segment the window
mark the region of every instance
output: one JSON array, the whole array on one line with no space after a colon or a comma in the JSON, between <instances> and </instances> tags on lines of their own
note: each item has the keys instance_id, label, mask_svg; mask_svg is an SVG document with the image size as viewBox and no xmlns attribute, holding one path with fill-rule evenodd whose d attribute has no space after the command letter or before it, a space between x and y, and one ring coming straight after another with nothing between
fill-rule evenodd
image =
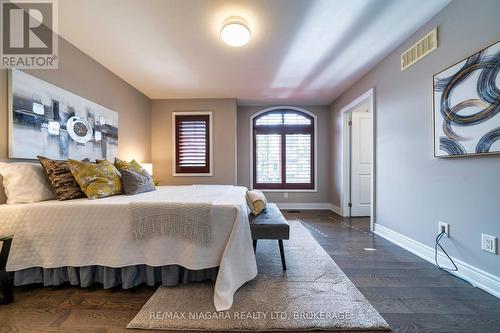
<instances>
[{"instance_id":1,"label":"window","mask_svg":"<svg viewBox=\"0 0 500 333\"><path fill-rule=\"evenodd\" d=\"M207 176L211 175L211 154L210 149L211 133L211 113L203 112L195 113L181 112L173 113L175 140L175 170L174 175L203 175Z\"/></svg>"},{"instance_id":2,"label":"window","mask_svg":"<svg viewBox=\"0 0 500 333\"><path fill-rule=\"evenodd\" d=\"M253 187L257 189L315 189L314 170L314 118L305 112L288 109L275 109L259 115L253 118Z\"/></svg>"}]
</instances>

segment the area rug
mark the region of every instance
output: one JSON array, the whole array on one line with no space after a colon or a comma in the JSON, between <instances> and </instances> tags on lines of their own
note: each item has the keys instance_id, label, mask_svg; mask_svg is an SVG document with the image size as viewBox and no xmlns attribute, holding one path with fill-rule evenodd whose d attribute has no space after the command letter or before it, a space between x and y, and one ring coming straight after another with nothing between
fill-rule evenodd
<instances>
[{"instance_id":1,"label":"area rug","mask_svg":"<svg viewBox=\"0 0 500 333\"><path fill-rule=\"evenodd\" d=\"M290 221L290 240L284 242L288 271L282 272L277 241L259 241L256 254L259 272L257 278L241 287L235 294L233 307L229 311L216 312L213 303L213 282L201 283L159 288L126 328L178 330L217 331L292 331L325 330L338 331L389 330L389 326L299 221Z\"/></svg>"}]
</instances>

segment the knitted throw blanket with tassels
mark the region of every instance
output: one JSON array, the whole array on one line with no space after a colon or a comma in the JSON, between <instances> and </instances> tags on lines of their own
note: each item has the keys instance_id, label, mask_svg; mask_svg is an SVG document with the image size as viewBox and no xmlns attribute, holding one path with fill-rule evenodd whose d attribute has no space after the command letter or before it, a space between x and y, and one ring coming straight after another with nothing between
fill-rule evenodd
<instances>
[{"instance_id":1,"label":"knitted throw blanket with tassels","mask_svg":"<svg viewBox=\"0 0 500 333\"><path fill-rule=\"evenodd\" d=\"M181 238L198 244L207 245L211 243L211 223L212 209L213 205L210 203L184 203L162 202L131 202L129 205L131 229L131 238L135 240L148 238L154 235L167 235Z\"/></svg>"}]
</instances>

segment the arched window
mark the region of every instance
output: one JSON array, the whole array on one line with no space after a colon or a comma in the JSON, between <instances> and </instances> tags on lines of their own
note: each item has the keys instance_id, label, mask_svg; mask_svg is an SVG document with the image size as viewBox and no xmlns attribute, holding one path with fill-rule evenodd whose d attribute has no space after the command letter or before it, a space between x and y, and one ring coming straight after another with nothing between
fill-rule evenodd
<instances>
[{"instance_id":1,"label":"arched window","mask_svg":"<svg viewBox=\"0 0 500 333\"><path fill-rule=\"evenodd\" d=\"M315 122L312 116L304 112L292 109L274 109L257 115L253 119L253 188L260 189L315 189L314 163L314 130Z\"/></svg>"}]
</instances>

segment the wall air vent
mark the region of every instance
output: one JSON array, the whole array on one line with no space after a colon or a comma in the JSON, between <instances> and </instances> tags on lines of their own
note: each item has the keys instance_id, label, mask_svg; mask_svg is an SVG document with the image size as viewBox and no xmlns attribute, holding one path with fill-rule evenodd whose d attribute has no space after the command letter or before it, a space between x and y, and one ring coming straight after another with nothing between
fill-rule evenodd
<instances>
[{"instance_id":1,"label":"wall air vent","mask_svg":"<svg viewBox=\"0 0 500 333\"><path fill-rule=\"evenodd\" d=\"M405 70L415 63L423 58L433 51L438 48L438 42L437 27L430 32L416 43L413 45L402 54L401 55L401 71Z\"/></svg>"}]
</instances>

